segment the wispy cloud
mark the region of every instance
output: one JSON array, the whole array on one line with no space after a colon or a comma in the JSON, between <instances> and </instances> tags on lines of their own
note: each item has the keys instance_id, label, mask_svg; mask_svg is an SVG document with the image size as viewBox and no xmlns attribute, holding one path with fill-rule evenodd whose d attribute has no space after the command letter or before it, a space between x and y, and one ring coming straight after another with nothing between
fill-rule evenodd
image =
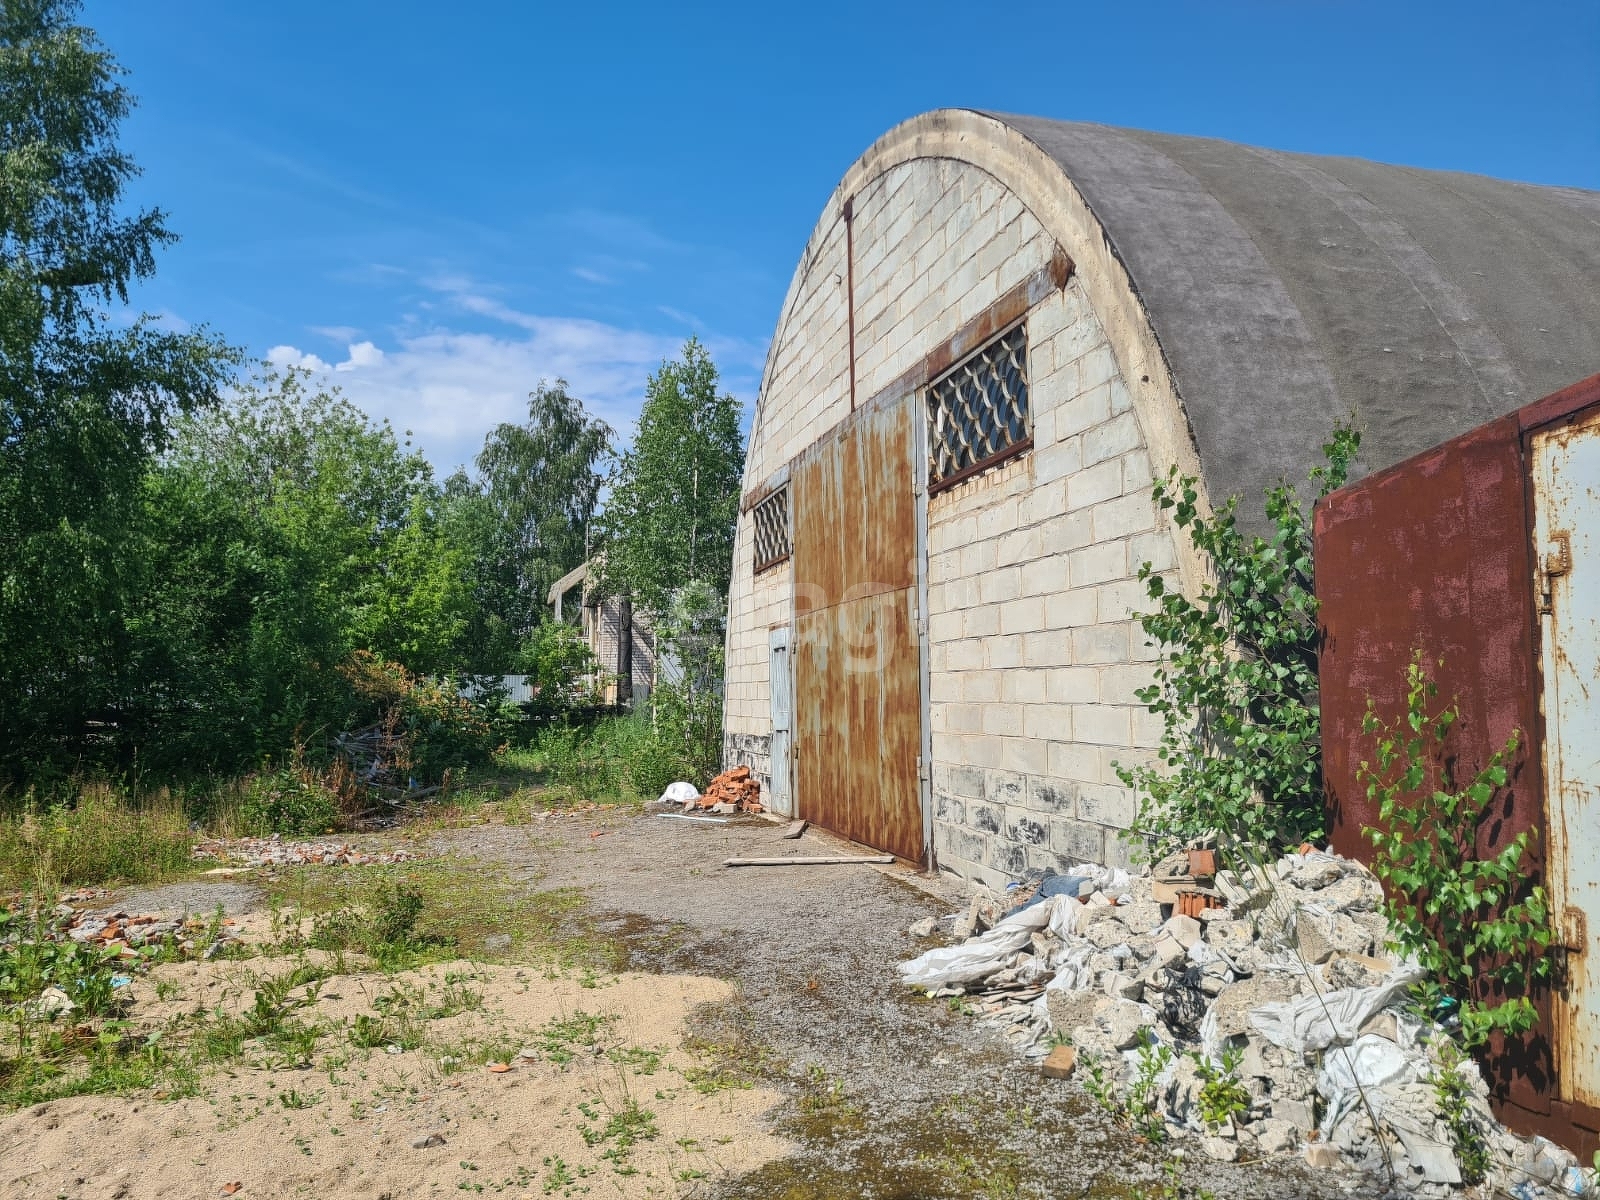
<instances>
[{"instance_id":1,"label":"wispy cloud","mask_svg":"<svg viewBox=\"0 0 1600 1200\"><path fill-rule=\"evenodd\" d=\"M335 364L291 345L274 346L267 356L274 364L298 366L328 375L350 399L375 418L388 419L397 429L408 430L441 473L472 461L493 425L525 419L527 394L542 380L564 378L589 409L627 438L638 412L647 375L679 348L678 340L580 319L513 314L522 337L439 329L401 335L388 350L366 341L349 345L345 359Z\"/></svg>"},{"instance_id":2,"label":"wispy cloud","mask_svg":"<svg viewBox=\"0 0 1600 1200\"><path fill-rule=\"evenodd\" d=\"M331 341L347 344L355 339L361 331L357 327L337 325L319 325L308 327L309 331Z\"/></svg>"}]
</instances>

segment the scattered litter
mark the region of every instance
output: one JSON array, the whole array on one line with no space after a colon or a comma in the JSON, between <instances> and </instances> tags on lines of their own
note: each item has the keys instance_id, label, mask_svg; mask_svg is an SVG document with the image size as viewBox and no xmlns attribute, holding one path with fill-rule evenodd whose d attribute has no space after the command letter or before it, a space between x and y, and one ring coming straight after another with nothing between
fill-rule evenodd
<instances>
[{"instance_id":1,"label":"scattered litter","mask_svg":"<svg viewBox=\"0 0 1600 1200\"><path fill-rule=\"evenodd\" d=\"M346 842L286 841L279 834L267 838L207 839L194 846L191 855L192 860L242 863L244 869L296 865L355 865L388 864L411 861L417 856L405 849L380 852L363 851Z\"/></svg>"},{"instance_id":2,"label":"scattered litter","mask_svg":"<svg viewBox=\"0 0 1600 1200\"><path fill-rule=\"evenodd\" d=\"M491 1073L499 1074L508 1072L512 1070L512 1066L504 1062L491 1062L487 1064L487 1070Z\"/></svg>"},{"instance_id":3,"label":"scattered litter","mask_svg":"<svg viewBox=\"0 0 1600 1200\"><path fill-rule=\"evenodd\" d=\"M243 1184L239 1180L223 1184L219 1193L225 1196L231 1196L236 1194L242 1190Z\"/></svg>"},{"instance_id":4,"label":"scattered litter","mask_svg":"<svg viewBox=\"0 0 1600 1200\"><path fill-rule=\"evenodd\" d=\"M686 805L700 799L700 792L693 784L685 781L678 781L668 785L662 794L658 799L658 803L675 803L681 805Z\"/></svg>"},{"instance_id":5,"label":"scattered litter","mask_svg":"<svg viewBox=\"0 0 1600 1200\"><path fill-rule=\"evenodd\" d=\"M895 858L891 855L879 856L798 856L759 858L730 858L723 863L727 867L752 866L799 866L853 864L894 864Z\"/></svg>"},{"instance_id":6,"label":"scattered litter","mask_svg":"<svg viewBox=\"0 0 1600 1200\"><path fill-rule=\"evenodd\" d=\"M1399 1178L1397 1194L1439 1200L1460 1193L1461 1168L1434 1081L1444 1061L1436 1047L1450 1032L1407 1011L1408 994L1423 974L1415 963L1380 957L1389 939L1380 883L1363 865L1307 846L1265 867L1227 871L1211 846L1170 856L1136 875L1090 863L1036 876L1000 895L981 890L953 923L951 941L898 966L902 981L935 997L959 996L1049 1078L1066 1078L1085 1055L1124 1088L1139 1072L1139 1046L1150 1038L1178 1054L1157 1085L1157 1102L1166 1121L1202 1135L1199 1150L1216 1160L1241 1161L1303 1149L1309 1165L1383 1178L1391 1161ZM1573 1156L1541 1138L1525 1142L1494 1120L1487 1087L1470 1059L1461 1064L1466 1110L1490 1154L1488 1189L1530 1200L1564 1194L1582 1174ZM1220 1130L1207 1130L1202 1112L1200 1063L1218 1068L1227 1051L1249 1102ZM911 934L931 933L934 922L918 922Z\"/></svg>"}]
</instances>

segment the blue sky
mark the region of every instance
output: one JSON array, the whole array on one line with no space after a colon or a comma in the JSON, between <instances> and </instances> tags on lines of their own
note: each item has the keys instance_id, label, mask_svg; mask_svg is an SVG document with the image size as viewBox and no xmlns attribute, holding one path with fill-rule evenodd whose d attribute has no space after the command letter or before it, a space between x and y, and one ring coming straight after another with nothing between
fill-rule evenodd
<instances>
[{"instance_id":1,"label":"blue sky","mask_svg":"<svg viewBox=\"0 0 1600 1200\"><path fill-rule=\"evenodd\" d=\"M210 325L254 354L318 364L367 410L409 430L442 470L469 460L494 422L518 418L536 380L559 376L624 435L637 411L646 374L693 332L711 347L731 390L751 404L788 280L823 203L850 162L892 124L932 107L966 106L1213 136L1255 144L1600 189L1600 4L1314 0L1208 0L1102 4L644 4L274 0L273 5L194 0L87 0L82 15L120 59L141 102L123 137L146 171L133 196L164 208L182 238L135 302L176 322Z\"/></svg>"}]
</instances>

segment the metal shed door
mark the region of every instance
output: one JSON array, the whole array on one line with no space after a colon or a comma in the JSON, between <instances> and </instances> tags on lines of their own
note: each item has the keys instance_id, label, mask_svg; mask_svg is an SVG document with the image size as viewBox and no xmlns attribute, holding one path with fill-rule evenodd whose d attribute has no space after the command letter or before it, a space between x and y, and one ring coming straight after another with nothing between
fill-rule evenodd
<instances>
[{"instance_id":1,"label":"metal shed door","mask_svg":"<svg viewBox=\"0 0 1600 1200\"><path fill-rule=\"evenodd\" d=\"M792 685L790 643L790 629L782 628L771 631L769 640L770 660L770 685L772 730L770 748L771 794L769 806L774 813L788 817L794 812L791 784L791 727Z\"/></svg>"},{"instance_id":2,"label":"metal shed door","mask_svg":"<svg viewBox=\"0 0 1600 1200\"><path fill-rule=\"evenodd\" d=\"M915 394L894 403L861 410L797 461L791 473L795 599L794 659L795 687L794 740L796 795L800 816L853 840L920 863L926 857L918 768L921 739L920 648L917 625Z\"/></svg>"},{"instance_id":3,"label":"metal shed door","mask_svg":"<svg viewBox=\"0 0 1600 1200\"><path fill-rule=\"evenodd\" d=\"M1545 724L1544 775L1548 814L1551 893L1559 929L1571 946L1565 987L1556 1000L1554 1044L1563 1098L1600 1107L1600 941L1600 809L1600 569L1600 412L1574 424L1535 434L1532 440L1537 580L1541 618L1542 704Z\"/></svg>"}]
</instances>

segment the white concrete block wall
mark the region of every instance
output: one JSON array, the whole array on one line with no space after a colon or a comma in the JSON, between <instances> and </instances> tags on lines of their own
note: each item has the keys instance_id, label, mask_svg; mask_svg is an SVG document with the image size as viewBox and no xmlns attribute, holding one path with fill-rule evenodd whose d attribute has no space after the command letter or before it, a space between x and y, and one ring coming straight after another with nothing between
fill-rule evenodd
<instances>
[{"instance_id":1,"label":"white concrete block wall","mask_svg":"<svg viewBox=\"0 0 1600 1200\"><path fill-rule=\"evenodd\" d=\"M1149 681L1151 652L1132 614L1146 602L1136 573L1144 560L1168 571L1175 560L1170 536L1151 500L1152 464L1104 330L1075 279L1027 316L1034 449L930 500L928 534L930 707L935 853L941 867L967 878L998 884L1032 867L1056 867L1080 860L1121 861L1127 852L1116 832L1132 823L1134 800L1118 781L1113 763L1150 762L1160 733L1133 693ZM888 171L854 197L857 400L864 403L1005 293L1049 262L1054 244L1019 200L983 171L951 160L919 160ZM782 327L761 396L745 487L755 488L849 414L849 386L843 221L821 238ZM727 745L730 760L762 770L770 724L768 630L791 619L788 565L752 576L750 519L741 519L730 608Z\"/></svg>"}]
</instances>

